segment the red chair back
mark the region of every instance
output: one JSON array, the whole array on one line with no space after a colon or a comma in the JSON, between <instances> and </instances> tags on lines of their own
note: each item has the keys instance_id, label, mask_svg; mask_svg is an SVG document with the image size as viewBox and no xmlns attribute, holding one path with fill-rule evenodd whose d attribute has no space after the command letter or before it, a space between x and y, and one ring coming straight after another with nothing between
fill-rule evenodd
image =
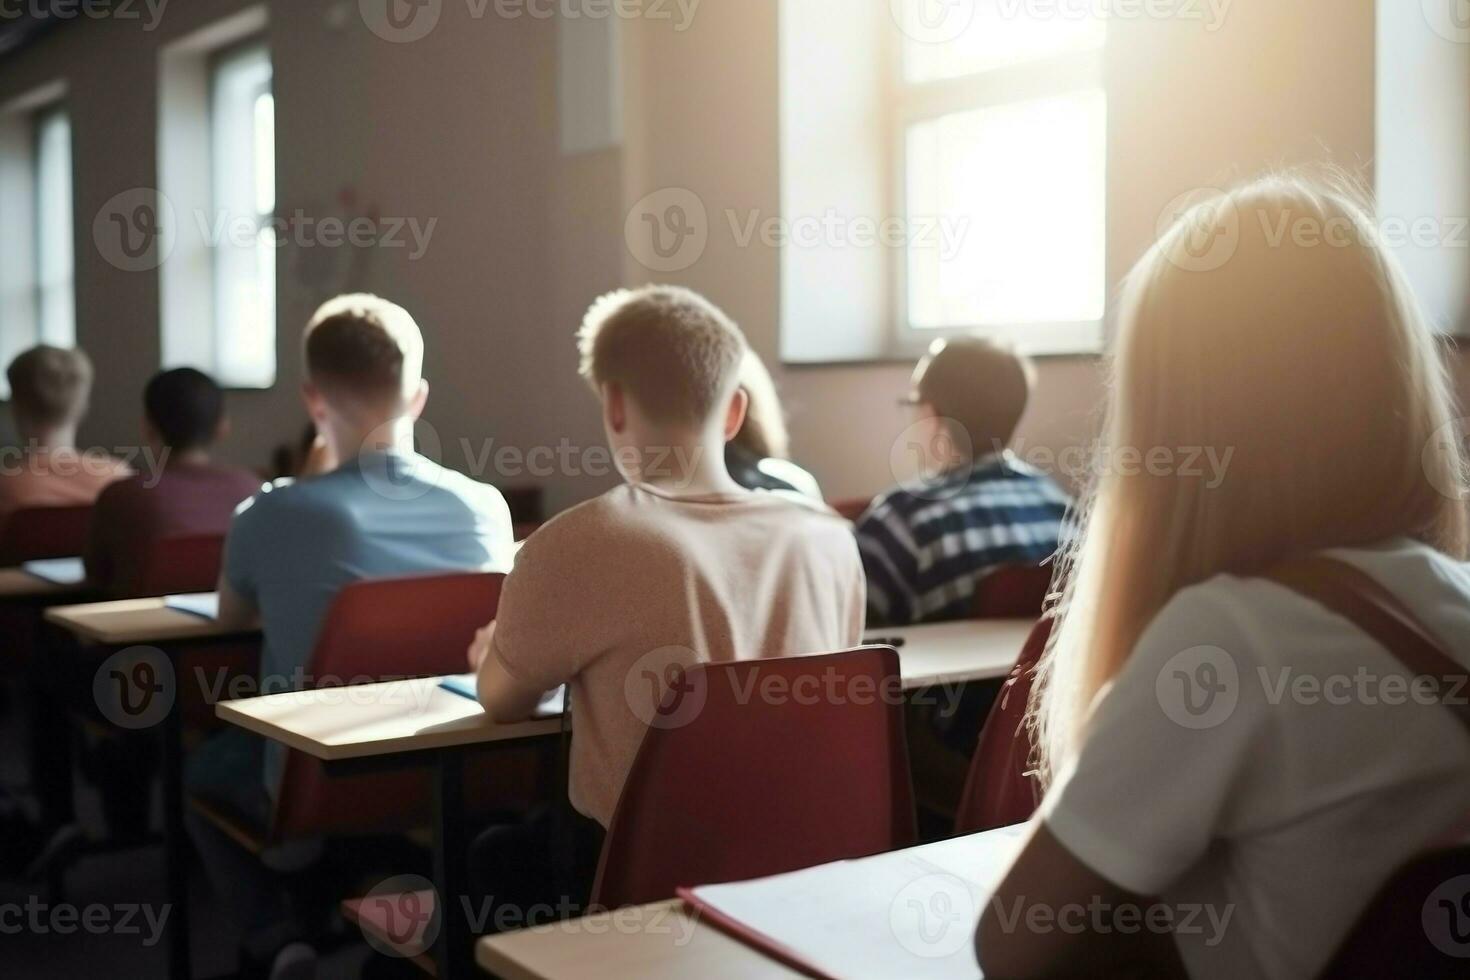
<instances>
[{"instance_id":1,"label":"red chair back","mask_svg":"<svg viewBox=\"0 0 1470 980\"><path fill-rule=\"evenodd\" d=\"M1412 861L1392 877L1374 897L1322 976L1320 980L1378 980L1383 977L1413 977L1417 980L1449 980L1470 974L1470 844L1429 853Z\"/></svg>"},{"instance_id":2,"label":"red chair back","mask_svg":"<svg viewBox=\"0 0 1470 980\"><path fill-rule=\"evenodd\" d=\"M985 574L977 583L970 619L1040 619L1051 590L1053 566L1049 565L1009 565L999 567Z\"/></svg>"},{"instance_id":3,"label":"red chair back","mask_svg":"<svg viewBox=\"0 0 1470 980\"><path fill-rule=\"evenodd\" d=\"M872 498L851 498L829 501L827 505L840 515L850 521L856 522L871 506Z\"/></svg>"},{"instance_id":4,"label":"red chair back","mask_svg":"<svg viewBox=\"0 0 1470 980\"><path fill-rule=\"evenodd\" d=\"M75 557L83 554L87 543L92 505L79 506L24 508L12 513L0 530L0 567L10 567L34 560Z\"/></svg>"},{"instance_id":5,"label":"red chair back","mask_svg":"<svg viewBox=\"0 0 1470 980\"><path fill-rule=\"evenodd\" d=\"M225 542L224 536L218 534L165 538L153 544L142 558L138 581L128 590L139 596L158 596L211 591L217 587Z\"/></svg>"},{"instance_id":6,"label":"red chair back","mask_svg":"<svg viewBox=\"0 0 1470 980\"><path fill-rule=\"evenodd\" d=\"M659 716L670 723L649 726L627 779L603 849L593 901L613 908L672 898L677 888L758 877L912 845L916 835L915 808L909 770L898 654L891 647L872 647L834 654L697 665L666 696ZM700 697L704 705L689 719L685 697Z\"/></svg>"},{"instance_id":7,"label":"red chair back","mask_svg":"<svg viewBox=\"0 0 1470 980\"><path fill-rule=\"evenodd\" d=\"M341 591L328 612L309 667L308 687L322 687L366 683L370 681L466 673L465 655L476 631L496 616L504 574L476 573L358 582ZM300 752L289 752L275 814L273 837L283 839L330 833L368 833L406 829L427 822L432 794L427 770L415 769L368 775L328 776L320 762Z\"/></svg>"},{"instance_id":8,"label":"red chair back","mask_svg":"<svg viewBox=\"0 0 1470 980\"><path fill-rule=\"evenodd\" d=\"M981 732L957 813L955 833L964 835L1025 822L1033 815L1041 797L1040 784L1034 776L1027 775L1031 762L1031 741L1025 722L1035 668L1045 650L1054 620L1045 619L1038 622L1030 634L1012 671L1004 683Z\"/></svg>"}]
</instances>

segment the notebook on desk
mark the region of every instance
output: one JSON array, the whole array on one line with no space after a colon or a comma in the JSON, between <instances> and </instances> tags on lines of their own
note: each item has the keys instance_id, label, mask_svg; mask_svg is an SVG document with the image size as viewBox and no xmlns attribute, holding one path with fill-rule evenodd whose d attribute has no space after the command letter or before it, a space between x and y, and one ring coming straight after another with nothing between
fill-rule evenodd
<instances>
[{"instance_id":1,"label":"notebook on desk","mask_svg":"<svg viewBox=\"0 0 1470 980\"><path fill-rule=\"evenodd\" d=\"M49 583L65 586L80 585L86 581L86 572L83 560L79 558L62 558L58 559L36 560L22 563L22 570L33 577Z\"/></svg>"},{"instance_id":2,"label":"notebook on desk","mask_svg":"<svg viewBox=\"0 0 1470 980\"><path fill-rule=\"evenodd\" d=\"M845 861L752 881L679 890L679 897L704 921L788 967L813 977L866 977L899 976L921 980L972 980L978 975L972 936L984 905L1019 850L1026 828L1018 826L858 860Z\"/></svg>"},{"instance_id":3,"label":"notebook on desk","mask_svg":"<svg viewBox=\"0 0 1470 980\"><path fill-rule=\"evenodd\" d=\"M476 684L476 674L464 674L442 678L438 687L470 700L478 701L478 694ZM565 713L565 686L544 695L535 712L536 718L553 718Z\"/></svg>"},{"instance_id":4,"label":"notebook on desk","mask_svg":"<svg viewBox=\"0 0 1470 980\"><path fill-rule=\"evenodd\" d=\"M197 593L168 596L164 601L167 608L211 621L219 619L219 593Z\"/></svg>"}]
</instances>

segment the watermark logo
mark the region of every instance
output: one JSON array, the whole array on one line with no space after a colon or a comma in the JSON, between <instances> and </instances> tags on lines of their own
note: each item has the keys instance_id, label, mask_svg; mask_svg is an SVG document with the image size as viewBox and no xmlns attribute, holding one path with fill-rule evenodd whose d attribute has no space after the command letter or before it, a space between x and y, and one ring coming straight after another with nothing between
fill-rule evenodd
<instances>
[{"instance_id":1,"label":"watermark logo","mask_svg":"<svg viewBox=\"0 0 1470 980\"><path fill-rule=\"evenodd\" d=\"M1470 496L1470 489L1467 485L1463 464L1466 459L1470 459L1470 418L1458 418L1447 423L1434 432L1422 450L1421 461L1425 475L1435 490L1450 499L1462 501ZM1462 467L1445 467L1444 460L1455 458L1457 448Z\"/></svg>"},{"instance_id":2,"label":"watermark logo","mask_svg":"<svg viewBox=\"0 0 1470 980\"><path fill-rule=\"evenodd\" d=\"M114 196L98 212L93 223L93 238L98 251L108 263L125 272L143 272L155 270L166 260L176 238L177 218L173 205L166 196L153 188L134 188Z\"/></svg>"},{"instance_id":3,"label":"watermark logo","mask_svg":"<svg viewBox=\"0 0 1470 980\"><path fill-rule=\"evenodd\" d=\"M968 31L976 19L977 7L976 0L889 0L890 12L894 22L905 36L920 43L938 45L955 41Z\"/></svg>"},{"instance_id":4,"label":"watermark logo","mask_svg":"<svg viewBox=\"0 0 1470 980\"><path fill-rule=\"evenodd\" d=\"M1463 875L1446 881L1430 894L1422 909L1422 922L1426 935L1437 949L1449 956L1464 959L1470 959L1470 875Z\"/></svg>"},{"instance_id":5,"label":"watermark logo","mask_svg":"<svg viewBox=\"0 0 1470 980\"><path fill-rule=\"evenodd\" d=\"M702 257L707 247L710 233L707 211L702 200L688 188L663 188L646 196L632 207L625 222L625 238L630 252L637 261L653 272L666 273L682 271L691 267Z\"/></svg>"},{"instance_id":6,"label":"watermark logo","mask_svg":"<svg viewBox=\"0 0 1470 980\"><path fill-rule=\"evenodd\" d=\"M1230 718L1238 704L1241 688L1238 669L1233 657L1220 647L1204 645L1181 651L1169 660L1156 678L1156 696L1161 707L1168 718L1182 727L1194 730L1210 729L1218 726Z\"/></svg>"},{"instance_id":7,"label":"watermark logo","mask_svg":"<svg viewBox=\"0 0 1470 980\"><path fill-rule=\"evenodd\" d=\"M974 894L962 879L950 874L931 874L915 880L901 890L890 908L890 929L902 947L915 956L926 959L943 959L954 955L970 946L979 911Z\"/></svg>"},{"instance_id":8,"label":"watermark logo","mask_svg":"<svg viewBox=\"0 0 1470 980\"><path fill-rule=\"evenodd\" d=\"M0 23L28 17L33 19L65 21L78 19L132 21L143 21L144 32L153 32L160 24L169 0L0 0Z\"/></svg>"},{"instance_id":9,"label":"watermark logo","mask_svg":"<svg viewBox=\"0 0 1470 980\"><path fill-rule=\"evenodd\" d=\"M1420 0L1422 12L1431 29L1440 36L1452 42L1463 44L1470 43L1470 0Z\"/></svg>"},{"instance_id":10,"label":"watermark logo","mask_svg":"<svg viewBox=\"0 0 1470 980\"><path fill-rule=\"evenodd\" d=\"M944 418L926 418L915 422L901 431L890 447L890 474L912 495L925 500L940 501L949 499L964 491L969 481L965 476L974 461L975 449L965 427L956 420Z\"/></svg>"},{"instance_id":11,"label":"watermark logo","mask_svg":"<svg viewBox=\"0 0 1470 980\"><path fill-rule=\"evenodd\" d=\"M133 730L149 728L162 722L173 707L177 689L173 667L168 658L156 647L133 647L118 652L105 660L94 675L93 688L94 700L103 716L120 728Z\"/></svg>"},{"instance_id":12,"label":"watermark logo","mask_svg":"<svg viewBox=\"0 0 1470 980\"><path fill-rule=\"evenodd\" d=\"M427 879L416 875L402 875L385 880L374 888L361 900L361 919L364 936L370 947L387 956L397 958L415 957L432 949L441 928L441 906L433 886Z\"/></svg>"},{"instance_id":13,"label":"watermark logo","mask_svg":"<svg viewBox=\"0 0 1470 980\"><path fill-rule=\"evenodd\" d=\"M1218 188L1197 188L1176 196L1165 207L1158 217L1155 230L1161 240L1178 226L1183 225L1174 248L1168 249L1167 258L1179 268L1193 272L1208 272L1221 268L1233 258L1240 243L1240 216L1232 200Z\"/></svg>"},{"instance_id":14,"label":"watermark logo","mask_svg":"<svg viewBox=\"0 0 1470 980\"><path fill-rule=\"evenodd\" d=\"M672 645L653 650L638 659L625 676L625 700L633 714L648 727L666 730L682 728L697 719L705 706L708 694L706 672L690 670L699 662L693 649L683 646Z\"/></svg>"},{"instance_id":15,"label":"watermark logo","mask_svg":"<svg viewBox=\"0 0 1470 980\"><path fill-rule=\"evenodd\" d=\"M411 43L425 38L437 27L442 14L443 0L359 0L359 9L363 21L374 34L386 41L393 43Z\"/></svg>"},{"instance_id":16,"label":"watermark logo","mask_svg":"<svg viewBox=\"0 0 1470 980\"><path fill-rule=\"evenodd\" d=\"M374 493L387 500L405 502L419 499L438 488L448 472L435 461L443 459L443 444L437 429L425 419L419 418L412 423L412 434L400 436L397 429L405 423L401 420L393 420L374 429L368 435L356 462L365 483ZM372 449L400 445L407 442L413 446L414 451L367 452Z\"/></svg>"}]
</instances>

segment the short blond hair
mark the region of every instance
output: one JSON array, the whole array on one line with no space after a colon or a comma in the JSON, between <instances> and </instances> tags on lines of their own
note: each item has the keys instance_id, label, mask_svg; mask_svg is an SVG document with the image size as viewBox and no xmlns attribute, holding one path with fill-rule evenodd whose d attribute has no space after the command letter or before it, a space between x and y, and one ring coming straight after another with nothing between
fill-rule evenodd
<instances>
[{"instance_id":1,"label":"short blond hair","mask_svg":"<svg viewBox=\"0 0 1470 980\"><path fill-rule=\"evenodd\" d=\"M734 391L747 348L743 333L725 313L694 291L674 286L647 286L641 289L616 291L599 298L587 312L577 337L581 358L580 373L596 390L607 384L619 384L653 422L665 424L704 424Z\"/></svg>"},{"instance_id":2,"label":"short blond hair","mask_svg":"<svg viewBox=\"0 0 1470 980\"><path fill-rule=\"evenodd\" d=\"M329 393L340 393L363 401L384 402L394 398L405 401L413 397L422 380L424 343L421 331L411 315L398 305L371 294L347 294L328 301L319 308L308 323L303 338L303 353L307 378Z\"/></svg>"},{"instance_id":3,"label":"short blond hair","mask_svg":"<svg viewBox=\"0 0 1470 980\"><path fill-rule=\"evenodd\" d=\"M90 395L94 373L90 359L80 349L63 349L41 344L21 353L8 366L7 377L11 390L12 408L18 418L41 426L58 426L78 421L85 414Z\"/></svg>"}]
</instances>

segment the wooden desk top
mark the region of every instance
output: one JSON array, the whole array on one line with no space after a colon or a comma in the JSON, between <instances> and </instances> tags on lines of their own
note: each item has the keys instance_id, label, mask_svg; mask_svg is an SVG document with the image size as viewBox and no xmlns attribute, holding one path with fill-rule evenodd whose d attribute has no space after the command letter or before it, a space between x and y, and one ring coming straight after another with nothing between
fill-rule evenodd
<instances>
[{"instance_id":1,"label":"wooden desk top","mask_svg":"<svg viewBox=\"0 0 1470 980\"><path fill-rule=\"evenodd\" d=\"M328 762L558 734L561 723L559 717L547 717L510 725L493 724L477 702L439 688L440 678L422 679L293 692L216 704L216 714L223 720Z\"/></svg>"},{"instance_id":2,"label":"wooden desk top","mask_svg":"<svg viewBox=\"0 0 1470 980\"><path fill-rule=\"evenodd\" d=\"M506 980L597 980L604 977L637 977L641 980L777 980L802 976L719 931L692 918L679 901L668 901L638 908L630 908L481 939L477 944L477 961L484 970Z\"/></svg>"},{"instance_id":3,"label":"wooden desk top","mask_svg":"<svg viewBox=\"0 0 1470 980\"><path fill-rule=\"evenodd\" d=\"M169 608L162 597L54 607L46 611L46 620L67 630L84 640L106 645L123 646L218 638L235 635L254 635L259 630L227 630L216 621Z\"/></svg>"},{"instance_id":4,"label":"wooden desk top","mask_svg":"<svg viewBox=\"0 0 1470 980\"><path fill-rule=\"evenodd\" d=\"M970 936L979 912L976 897L993 891L1027 837L1027 827L1016 826L850 861L841 861L756 883L765 894L747 898L778 919L793 908L802 908L787 928L816 930L821 946L848 929L863 937L871 952L883 959L885 968L868 970L868 975L905 976L902 965L958 960L972 964ZM603 977L634 976L651 980L681 980L689 978L800 977L761 952L705 922L678 901L667 901L483 938L477 942L477 961L486 971L509 980L599 980ZM963 922L952 948L940 947L923 930L934 923L925 918L900 922L894 914L904 896L919 900L921 917L941 894L965 888L962 880L977 889L953 908ZM773 936L775 942L796 949L791 936ZM862 970L838 970L833 976L864 975ZM904 937L924 943L922 948L906 943Z\"/></svg>"},{"instance_id":5,"label":"wooden desk top","mask_svg":"<svg viewBox=\"0 0 1470 980\"><path fill-rule=\"evenodd\" d=\"M60 584L34 576L20 568L0 568L0 599L29 599L83 594L86 590L84 586Z\"/></svg>"},{"instance_id":6,"label":"wooden desk top","mask_svg":"<svg viewBox=\"0 0 1470 980\"><path fill-rule=\"evenodd\" d=\"M867 642L874 643L902 638L904 642L898 649L904 688L910 690L935 685L1001 679L1007 676L1017 660L1035 622L1031 620L991 620L934 624L898 629L874 629L865 634Z\"/></svg>"}]
</instances>

